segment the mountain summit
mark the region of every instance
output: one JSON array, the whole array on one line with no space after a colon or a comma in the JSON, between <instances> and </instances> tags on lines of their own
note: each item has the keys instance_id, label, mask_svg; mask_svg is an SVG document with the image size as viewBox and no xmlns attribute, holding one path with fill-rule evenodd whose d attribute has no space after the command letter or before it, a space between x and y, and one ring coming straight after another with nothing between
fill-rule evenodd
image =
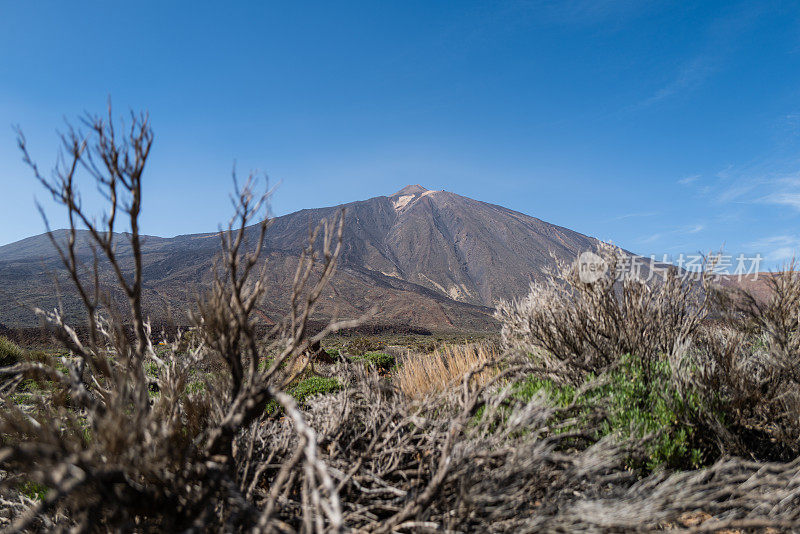
<instances>
[{"instance_id":1,"label":"mountain summit","mask_svg":"<svg viewBox=\"0 0 800 534\"><path fill-rule=\"evenodd\" d=\"M531 281L542 278L555 259L572 260L582 251L594 248L597 241L584 235L505 208L444 191L429 190L419 185L409 185L392 195L376 197L339 206L303 210L273 219L265 249L270 271L271 292L263 308L265 318L278 317L286 310L294 267L307 238L309 225L346 209L343 249L337 273L320 308L320 316L358 317L374 305L379 306L375 322L386 325L419 327L435 330L483 330L495 328L491 313L498 300L525 296ZM167 238L148 237L143 247L145 294L150 312L157 318L168 308L174 311L188 309L205 284L218 246L214 234L197 234ZM23 302L51 310L57 304L48 272L59 270L58 258L45 234L0 247L0 289L17 296ZM33 324L31 313L5 300L0 303L0 322L12 327ZM77 304L66 283L62 285L67 313ZM119 254L127 254L121 245Z\"/></svg>"},{"instance_id":2,"label":"mountain summit","mask_svg":"<svg viewBox=\"0 0 800 534\"><path fill-rule=\"evenodd\" d=\"M429 190L417 184L415 185L409 185L400 190L390 197L391 198L406 196L410 195L415 196L428 192Z\"/></svg>"},{"instance_id":3,"label":"mountain summit","mask_svg":"<svg viewBox=\"0 0 800 534\"><path fill-rule=\"evenodd\" d=\"M399 211L404 209L418 199L432 193L436 193L436 191L431 191L418 185L409 185L399 191L390 197L394 206L395 210Z\"/></svg>"}]
</instances>

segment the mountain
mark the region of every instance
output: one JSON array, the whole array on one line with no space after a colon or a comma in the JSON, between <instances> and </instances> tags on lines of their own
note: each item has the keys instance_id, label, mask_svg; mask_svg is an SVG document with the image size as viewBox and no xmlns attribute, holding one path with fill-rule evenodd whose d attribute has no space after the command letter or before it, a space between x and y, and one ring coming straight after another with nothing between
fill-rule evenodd
<instances>
[{"instance_id":1,"label":"mountain","mask_svg":"<svg viewBox=\"0 0 800 534\"><path fill-rule=\"evenodd\" d=\"M338 317L357 317L377 304L376 324L441 330L491 330L497 327L491 316L496 301L525 295L532 280L540 279L554 263L553 257L571 261L582 251L596 248L595 239L511 210L446 191L433 191L412 184L390 196L382 196L338 206L303 210L273 219L265 247L270 289L263 311L264 321L277 320L288 307L287 289L291 284L297 259L308 238L308 227L345 209L343 251L336 275L317 313L320 320L336 313ZM170 313L178 323L187 321L184 313L210 278L210 270L219 247L216 233L163 238L148 236L144 238L143 253L145 302L151 317L158 318ZM74 320L79 317L78 301L59 269L60 263L47 235L43 234L0 247L0 323L10 326L28 326L37 323L30 312L19 303L53 309L61 292L65 312ZM91 251L86 234L79 235L79 254L91 263ZM122 235L117 255L125 260L131 257ZM110 273L104 269L102 279L111 283ZM52 272L59 281L56 291Z\"/></svg>"}]
</instances>

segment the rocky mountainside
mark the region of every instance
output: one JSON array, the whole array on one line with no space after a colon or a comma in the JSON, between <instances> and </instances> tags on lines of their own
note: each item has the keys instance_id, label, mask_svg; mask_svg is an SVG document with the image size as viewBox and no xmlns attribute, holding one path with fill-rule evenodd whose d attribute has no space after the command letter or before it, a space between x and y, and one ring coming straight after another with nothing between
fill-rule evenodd
<instances>
[{"instance_id":1,"label":"rocky mountainside","mask_svg":"<svg viewBox=\"0 0 800 534\"><path fill-rule=\"evenodd\" d=\"M340 317L357 317L376 304L379 309L375 324L443 330L486 330L495 328L491 310L497 301L525 295L530 282L543 276L546 269L553 266L553 257L570 260L597 243L592 238L511 210L444 191L432 191L413 184L393 194L339 206L304 210L273 219L266 248L271 290L263 309L264 321L277 320L288 307L288 294L298 255L307 240L310 226L345 209L344 248L337 273L319 311L320 320L335 313ZM185 313L209 279L209 272L219 244L215 233L179 236L172 238L147 237L143 248L146 305L152 317L159 318L169 314L179 323L187 321ZM65 311L75 319L79 318L77 300L59 271L58 258L45 234L0 247L0 323L10 326L28 326L37 323L25 306L55 307L61 297ZM89 260L88 240L83 236L81 251ZM129 257L121 235L119 255ZM56 291L54 279L61 280Z\"/></svg>"}]
</instances>

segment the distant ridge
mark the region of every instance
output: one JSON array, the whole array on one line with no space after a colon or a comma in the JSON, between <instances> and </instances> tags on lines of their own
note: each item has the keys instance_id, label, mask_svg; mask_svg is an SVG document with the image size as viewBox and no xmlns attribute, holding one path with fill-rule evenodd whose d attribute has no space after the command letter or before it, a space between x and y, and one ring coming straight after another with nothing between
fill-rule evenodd
<instances>
[{"instance_id":1,"label":"distant ridge","mask_svg":"<svg viewBox=\"0 0 800 534\"><path fill-rule=\"evenodd\" d=\"M319 309L319 317L358 317L377 304L376 323L435 330L493 330L497 326L491 316L496 301L526 295L530 281L540 279L556 258L568 260L597 245L595 239L515 211L448 192L431 190L419 185L409 185L389 196L380 196L339 206L303 210L273 219L265 250L269 265L270 293L263 309L264 320L277 320L286 310L294 267L307 238L309 224L335 215L343 206L346 210L343 250L337 274ZM147 310L156 319L171 314L178 323L187 321L184 310L192 308L196 294L209 282L209 270L219 246L214 234L194 234L170 238L148 237L144 240L144 286ZM58 272L60 265L48 237L43 234L0 247L0 290L26 303L52 310L58 303L49 272ZM0 299L0 322L11 327L35 325L35 317L8 299ZM78 302L62 275L60 285L66 312L74 320L80 318ZM81 236L81 253L88 259L90 252L85 236ZM120 238L119 256L123 258L130 255Z\"/></svg>"}]
</instances>

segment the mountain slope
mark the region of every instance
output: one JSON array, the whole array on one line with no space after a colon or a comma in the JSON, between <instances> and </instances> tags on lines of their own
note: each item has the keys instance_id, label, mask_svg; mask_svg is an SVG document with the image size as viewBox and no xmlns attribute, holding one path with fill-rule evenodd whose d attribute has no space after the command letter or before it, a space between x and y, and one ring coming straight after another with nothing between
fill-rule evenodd
<instances>
[{"instance_id":1,"label":"mountain slope","mask_svg":"<svg viewBox=\"0 0 800 534\"><path fill-rule=\"evenodd\" d=\"M265 320L277 320L288 307L288 294L297 259L308 238L308 227L345 209L345 232L339 268L330 289L323 299L318 316L358 317L377 303L376 323L442 330L461 329L478 330L493 329L492 308L498 300L518 297L526 293L530 282L543 276L546 269L553 266L553 257L571 261L582 251L595 248L595 239L511 210L444 191L431 191L415 184L393 194L339 206L304 210L273 219L264 252L269 263L270 294L263 308ZM219 244L215 233L179 236L174 238L145 237L143 249L145 299L150 315L158 319L169 313L179 322L186 322L185 312L210 278L210 269ZM50 309L57 305L57 292L53 290L52 273L58 273L59 261L46 235L41 235L0 247L0 291L15 298L0 298L0 322L12 327L35 324L31 313L13 301ZM74 320L79 318L77 301L61 273L58 277L66 313ZM82 257L91 258L86 235L78 236ZM124 236L120 236L119 257L129 258ZM110 273L104 271L103 278L110 285Z\"/></svg>"}]
</instances>

